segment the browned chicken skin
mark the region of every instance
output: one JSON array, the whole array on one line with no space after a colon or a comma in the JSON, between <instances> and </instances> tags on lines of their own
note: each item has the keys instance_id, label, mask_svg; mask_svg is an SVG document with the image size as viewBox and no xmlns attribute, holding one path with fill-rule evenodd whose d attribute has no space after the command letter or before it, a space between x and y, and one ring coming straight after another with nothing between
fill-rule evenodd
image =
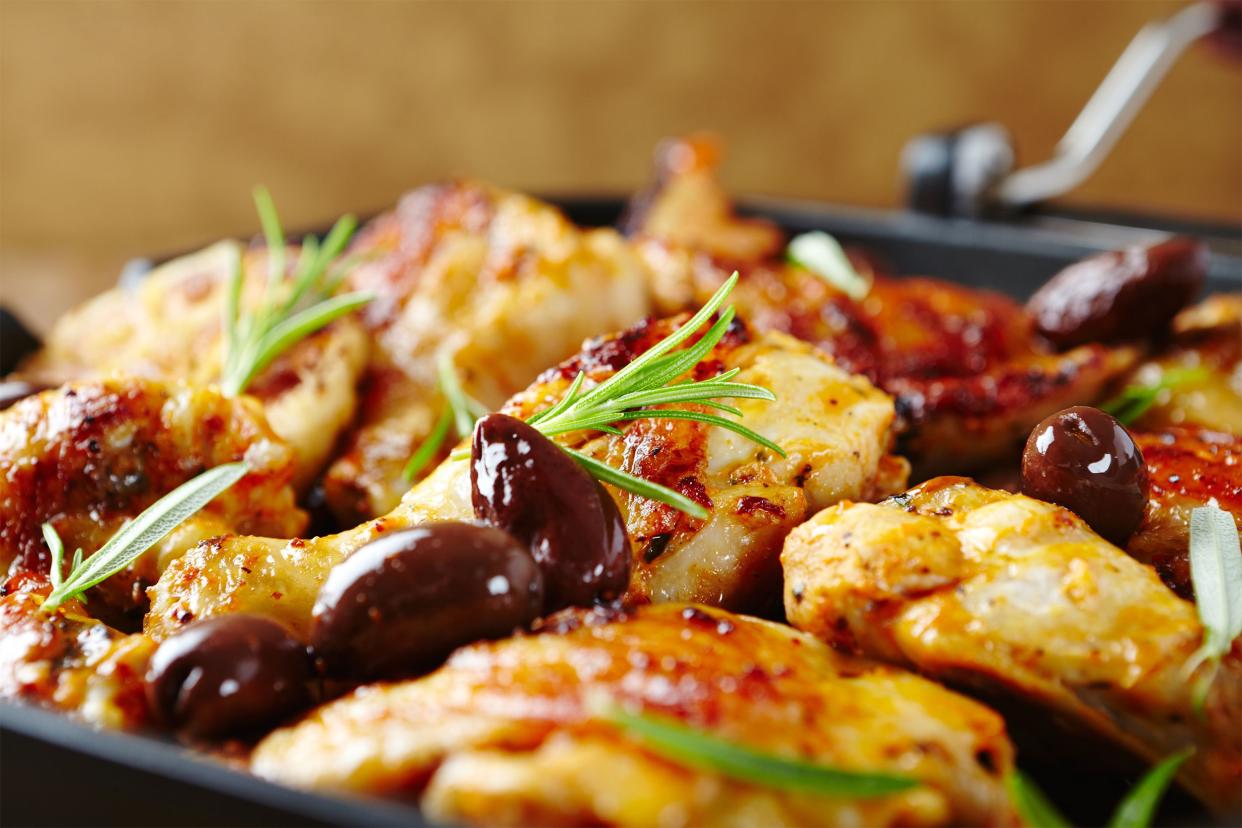
<instances>
[{"instance_id":1,"label":"browned chicken skin","mask_svg":"<svg viewBox=\"0 0 1242 828\"><path fill-rule=\"evenodd\" d=\"M422 806L435 818L481 824L544 825L845 825L1017 824L1001 780L1013 763L1002 720L984 707L908 673L841 655L811 638L781 625L698 607L670 604L630 612L572 610L552 618L540 633L462 649L441 670L423 679L363 688L268 736L255 750L251 767L262 776L300 786L378 793L420 791ZM601 721L591 711L597 703L613 703L669 717L756 749L852 770L898 773L920 779L924 786L874 800L797 794L758 787L670 762Z\"/></svg>"}]
</instances>

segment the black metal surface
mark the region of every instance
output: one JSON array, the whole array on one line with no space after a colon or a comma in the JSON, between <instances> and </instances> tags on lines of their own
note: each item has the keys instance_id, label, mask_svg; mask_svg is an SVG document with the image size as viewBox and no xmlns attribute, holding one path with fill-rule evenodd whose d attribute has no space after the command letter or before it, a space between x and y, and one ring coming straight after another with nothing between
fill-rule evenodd
<instances>
[{"instance_id":1,"label":"black metal surface","mask_svg":"<svg viewBox=\"0 0 1242 828\"><path fill-rule=\"evenodd\" d=\"M272 785L158 739L93 730L61 715L0 703L0 825L422 825L416 810L396 804L307 794ZM1023 299L1059 269L1087 255L1189 229L1184 227L1138 229L1079 218L1031 217L1019 223L994 223L772 199L744 200L742 211L771 218L791 232L823 229L847 243L865 247L898 273L919 273L1002 291ZM1213 251L1208 291L1242 290L1242 233L1232 228L1206 228ZM625 206L622 198L566 196L550 198L580 225L599 226L614 224ZM0 314L4 372L35 342L12 316ZM1070 775L1068 790L1051 780L1057 794L1098 794L1110 785L1093 776L1086 784ZM1187 824L1208 821L1179 810L1172 820Z\"/></svg>"}]
</instances>

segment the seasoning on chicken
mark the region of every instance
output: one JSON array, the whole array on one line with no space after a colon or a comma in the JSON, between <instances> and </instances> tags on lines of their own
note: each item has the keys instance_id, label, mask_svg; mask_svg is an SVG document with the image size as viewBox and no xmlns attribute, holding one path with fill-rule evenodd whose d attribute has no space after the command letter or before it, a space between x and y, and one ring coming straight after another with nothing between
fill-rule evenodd
<instances>
[{"instance_id":1,"label":"seasoning on chicken","mask_svg":"<svg viewBox=\"0 0 1242 828\"><path fill-rule=\"evenodd\" d=\"M1187 676L1186 665L1205 634L1194 607L1166 588L1154 571L1098 537L1068 510L1020 495L986 489L964 478L938 478L876 505L842 503L819 514L788 536L783 553L786 613L792 624L841 648L915 668L926 675L1000 697L1013 697L1043 708L1075 729L1091 731L1152 763L1190 744L1197 749L1180 774L1180 780L1203 800L1226 812L1242 804L1242 652L1236 644L1214 678L1202 717L1195 711L1195 685L1211 668Z\"/></svg>"},{"instance_id":2,"label":"seasoning on chicken","mask_svg":"<svg viewBox=\"0 0 1242 828\"><path fill-rule=\"evenodd\" d=\"M300 786L370 793L419 792L424 810L435 819L482 824L733 825L865 825L1017 824L1001 780L1014 761L1002 719L988 709L916 676L845 656L786 626L692 606L670 604L633 610L571 610L550 619L542 632L460 650L439 672L417 680L366 687L314 711L301 722L274 732L257 746L251 769L267 778ZM669 717L750 748L849 770L899 774L922 781L924 786L877 798L858 799L778 791L681 765L636 742L592 713L601 700Z\"/></svg>"}]
</instances>

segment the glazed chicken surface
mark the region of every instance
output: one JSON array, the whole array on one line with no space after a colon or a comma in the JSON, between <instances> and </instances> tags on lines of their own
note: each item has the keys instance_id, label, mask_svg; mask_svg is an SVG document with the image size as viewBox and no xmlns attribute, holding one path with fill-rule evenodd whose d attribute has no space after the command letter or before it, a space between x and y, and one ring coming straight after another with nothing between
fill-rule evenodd
<instances>
[{"instance_id":1,"label":"glazed chicken surface","mask_svg":"<svg viewBox=\"0 0 1242 828\"><path fill-rule=\"evenodd\" d=\"M1038 421L1067 406L1101 400L1111 383L1136 363L1135 349L1091 343L1059 353L1037 336L1023 307L1003 295L929 278L886 276L867 260L855 257L854 265L869 281L868 295L857 301L810 271L780 257L781 245L753 242L753 237L777 232L773 228L733 216L725 192L704 182L713 179L719 151L701 139L668 143L658 163L656 185L633 206L629 227L639 251L650 268L656 300L665 309L699 305L736 269L742 278L733 298L740 312L758 331L782 331L819 347L845 369L864 376L895 398L902 435L901 453L910 459L919 480L935 474L973 472L1008 458Z\"/></svg>"},{"instance_id":2,"label":"glazed chicken surface","mask_svg":"<svg viewBox=\"0 0 1242 828\"><path fill-rule=\"evenodd\" d=\"M1154 763L1188 744L1197 749L1180 774L1185 786L1225 813L1238 807L1242 783L1242 653L1236 644L1212 682L1202 717L1194 711L1195 683L1212 679L1208 665L1187 676L1186 665L1205 635L1193 605L1171 592L1153 571L1095 535L1077 516L1062 508L1019 495L987 489L963 478L937 478L879 504L840 504L822 512L789 535L783 553L786 614L793 625L847 650L910 666L931 677L1001 696L1017 696L1080 728L1087 728Z\"/></svg>"},{"instance_id":3,"label":"glazed chicken surface","mask_svg":"<svg viewBox=\"0 0 1242 828\"><path fill-rule=\"evenodd\" d=\"M136 285L123 285L102 294L63 315L48 334L44 348L24 364L17 377L53 387L72 380L101 378L116 374L206 386L218 382L225 355L225 338L222 325L225 290L239 256L245 264L241 308L254 309L264 296L268 281L266 249L244 251L236 242L221 242L200 252L174 260L151 271ZM370 345L358 319L345 317L297 343L263 370L246 391L263 403L264 414L273 431L293 448L297 460L295 482L300 491L307 489L330 457L336 440L353 418L357 402L356 389ZM291 269L299 253L291 248L285 259Z\"/></svg>"},{"instance_id":4,"label":"glazed chicken surface","mask_svg":"<svg viewBox=\"0 0 1242 828\"><path fill-rule=\"evenodd\" d=\"M377 793L418 790L427 813L437 819L483 824L738 825L844 825L1017 824L1000 780L1013 761L1002 719L984 707L911 674L838 654L815 640L782 625L692 606L665 604L632 611L572 610L553 618L534 634L462 649L444 667L426 678L359 689L264 739L253 754L252 768L263 777L300 786ZM599 718L592 709L601 703L661 715L756 749L851 770L893 773L919 779L922 786L875 799L838 798L763 789L669 762Z\"/></svg>"},{"instance_id":5,"label":"glazed chicken surface","mask_svg":"<svg viewBox=\"0 0 1242 828\"><path fill-rule=\"evenodd\" d=\"M612 489L626 522L635 555L629 601L694 601L732 607L764 607L779 591L779 553L784 536L810 514L840 500L879 499L904 487L908 467L889 453L894 415L891 399L861 378L844 372L810 347L782 334L751 335L739 323L698 368L705 375L740 367L736 382L761 384L775 392L777 401L735 400L747 425L780 445L788 455L783 458L722 428L685 421L634 421L619 435L602 435L576 446L585 453L638 476L676 489L709 509L708 521L699 521L662 504ZM314 598L331 568L365 544L395 530L431 520L472 520L468 460L448 460L408 493L397 510L335 536L294 540L233 536L205 541L170 568L152 590L146 630L161 639L193 620L230 612L251 612L275 618L300 634L306 631ZM619 335L591 342L580 355L547 372L502 410L522 418L557 402L580 369L594 382L602 381L674 329L673 320L642 324Z\"/></svg>"},{"instance_id":6,"label":"glazed chicken surface","mask_svg":"<svg viewBox=\"0 0 1242 828\"><path fill-rule=\"evenodd\" d=\"M374 345L367 371L359 425L325 477L325 496L343 526L391 512L411 485L401 474L406 462L431 431L444 403L437 385L437 360L450 358L466 391L492 409L526 386L544 369L573 354L586 338L612 332L639 321L651 311L645 270L615 230L579 230L554 208L530 197L471 181L424 187L404 197L394 212L379 217L363 230L352 251L363 262L349 273L349 285L378 295L363 315Z\"/></svg>"}]
</instances>

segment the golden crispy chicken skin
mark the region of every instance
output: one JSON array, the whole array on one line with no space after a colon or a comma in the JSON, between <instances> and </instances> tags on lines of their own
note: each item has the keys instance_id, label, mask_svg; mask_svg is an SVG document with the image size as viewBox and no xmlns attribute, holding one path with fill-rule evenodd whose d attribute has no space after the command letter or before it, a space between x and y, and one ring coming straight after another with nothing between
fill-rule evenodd
<instances>
[{"instance_id":1,"label":"golden crispy chicken skin","mask_svg":"<svg viewBox=\"0 0 1242 828\"><path fill-rule=\"evenodd\" d=\"M243 251L236 242L227 241L170 262L151 271L137 287L122 286L106 292L61 316L48 336L44 348L23 365L19 376L54 386L69 381L117 374L166 380L180 380L201 387L218 381L225 354L222 325L226 286L238 255L244 257L246 275L241 306L256 307L266 290L268 264L265 250ZM297 461L295 481L299 490L305 489L322 469L339 435L350 423L356 406L356 388L369 347L360 321L347 316L295 344L257 376L247 392L262 401L270 427L293 448ZM286 255L291 267L298 257L296 249Z\"/></svg>"},{"instance_id":2,"label":"golden crispy chicken skin","mask_svg":"<svg viewBox=\"0 0 1242 828\"><path fill-rule=\"evenodd\" d=\"M1143 455L1149 478L1149 495L1142 524L1127 543L1127 551L1135 558L1154 567L1167 585L1188 600L1193 600L1189 563L1189 527L1191 511L1196 507L1212 505L1231 513L1242 530L1242 438L1200 428L1169 427L1156 432L1135 432L1133 436Z\"/></svg>"},{"instance_id":3,"label":"golden crispy chicken skin","mask_svg":"<svg viewBox=\"0 0 1242 828\"><path fill-rule=\"evenodd\" d=\"M34 593L19 589L0 596L0 699L38 704L71 712L98 726L125 729L141 727L148 719L143 677L155 643L143 635L123 635L97 621L79 614L77 602L72 602L61 612L46 615L39 611L40 598Z\"/></svg>"},{"instance_id":4,"label":"golden crispy chicken skin","mask_svg":"<svg viewBox=\"0 0 1242 828\"><path fill-rule=\"evenodd\" d=\"M637 248L651 271L657 306L666 314L704 302L735 269L742 279L732 298L740 312L757 330L786 332L827 352L845 369L862 375L895 397L902 431L901 453L913 462L915 477L974 471L1010 457L1036 423L1066 406L1099 400L1110 383L1135 364L1135 350L1091 344L1058 353L1038 336L1022 306L1002 295L928 278L894 278L877 273L871 264L856 257L855 265L871 282L867 296L858 302L809 271L781 260L779 234L773 243L737 243L761 232L748 221L732 217L727 195L713 182L717 156L692 141L670 142L663 156L681 161L661 163L659 188L634 207L630 229Z\"/></svg>"},{"instance_id":5,"label":"golden crispy chicken skin","mask_svg":"<svg viewBox=\"0 0 1242 828\"><path fill-rule=\"evenodd\" d=\"M843 825L1016 824L1001 779L1012 766L1012 751L999 715L917 676L847 657L786 626L693 606L669 604L631 611L573 610L551 618L540 633L462 649L439 671L421 679L361 688L262 740L253 754L252 769L264 777L300 786L379 793L413 789L432 818L473 823L524 825ZM668 717L758 750L851 770L900 774L920 780L923 786L880 798L825 797L766 789L667 761L592 713L601 702Z\"/></svg>"},{"instance_id":6,"label":"golden crispy chicken skin","mask_svg":"<svg viewBox=\"0 0 1242 828\"><path fill-rule=\"evenodd\" d=\"M932 677L1038 705L1153 762L1191 744L1197 748L1179 778L1202 799L1224 810L1238 807L1242 784L1242 650L1237 643L1213 681L1203 717L1194 712L1195 686L1211 669L1203 666L1193 677L1186 674L1187 663L1205 634L1193 605L1174 595L1150 569L1104 541L1068 510L1019 495L987 489L963 478L937 478L878 505L842 503L821 513L788 536L782 558L785 574L785 604L789 622L839 647L912 667Z\"/></svg>"},{"instance_id":7,"label":"golden crispy chicken skin","mask_svg":"<svg viewBox=\"0 0 1242 828\"><path fill-rule=\"evenodd\" d=\"M740 367L736 382L765 385L775 393L778 401L736 400L746 425L780 444L787 452L785 459L726 430L687 421L634 421L619 434L576 443L580 450L631 473L681 491L709 509L708 521L695 520L667 506L613 490L634 545L634 574L628 599L633 602L685 600L735 607L771 603L779 593L779 553L783 537L807 515L842 499L878 499L904 487L908 467L888 452L894 415L891 400L862 378L847 374L813 349L787 336L771 334L752 340L738 324L698 368L709 373ZM331 568L366 543L392 531L427 521L473 519L468 460L448 460L407 494L400 506L388 515L331 537L289 541L250 537L228 537L203 543L170 569L151 592L152 609L147 618L147 631L161 638L190 620L239 610L269 615L302 634L307 628L315 595ZM590 376L585 388L606 378L674 329L674 319L639 325L622 334L590 343L581 355L552 370L503 409L523 418L556 402L580 369Z\"/></svg>"},{"instance_id":8,"label":"golden crispy chicken skin","mask_svg":"<svg viewBox=\"0 0 1242 828\"><path fill-rule=\"evenodd\" d=\"M1171 370L1201 370L1200 376L1178 382L1158 395L1155 404L1134 424L1138 429L1157 430L1166 426L1197 426L1242 437L1242 293L1215 295L1181 312L1174 320L1172 341L1162 353L1138 367L1129 381L1140 384L1156 384Z\"/></svg>"},{"instance_id":9,"label":"golden crispy chicken skin","mask_svg":"<svg viewBox=\"0 0 1242 828\"><path fill-rule=\"evenodd\" d=\"M9 575L30 574L44 582L51 564L40 526L50 520L62 538L69 556L79 546L88 557L129 519L194 475L221 464L245 459L252 469L248 475L171 533L125 572L101 584L92 594L119 608L142 604L142 587L155 581L169 562L203 538L235 531L296 535L306 527L306 515L296 508L292 486L294 463L292 452L267 426L261 408L251 399L225 399L213 390L129 378L79 382L23 400L0 414L0 565Z\"/></svg>"},{"instance_id":10,"label":"golden crispy chicken skin","mask_svg":"<svg viewBox=\"0 0 1242 828\"><path fill-rule=\"evenodd\" d=\"M635 323L650 312L645 270L621 238L612 230L578 230L555 208L529 197L471 182L427 186L404 197L394 212L377 218L362 233L353 248L365 261L349 277L352 286L379 294L364 314L375 344L368 370L359 427L325 478L327 500L343 524L349 525L392 511L410 486L401 474L407 460L431 431L443 405L437 384L437 359L450 356L466 391L488 406L497 407L547 367L575 353L584 339Z\"/></svg>"}]
</instances>

